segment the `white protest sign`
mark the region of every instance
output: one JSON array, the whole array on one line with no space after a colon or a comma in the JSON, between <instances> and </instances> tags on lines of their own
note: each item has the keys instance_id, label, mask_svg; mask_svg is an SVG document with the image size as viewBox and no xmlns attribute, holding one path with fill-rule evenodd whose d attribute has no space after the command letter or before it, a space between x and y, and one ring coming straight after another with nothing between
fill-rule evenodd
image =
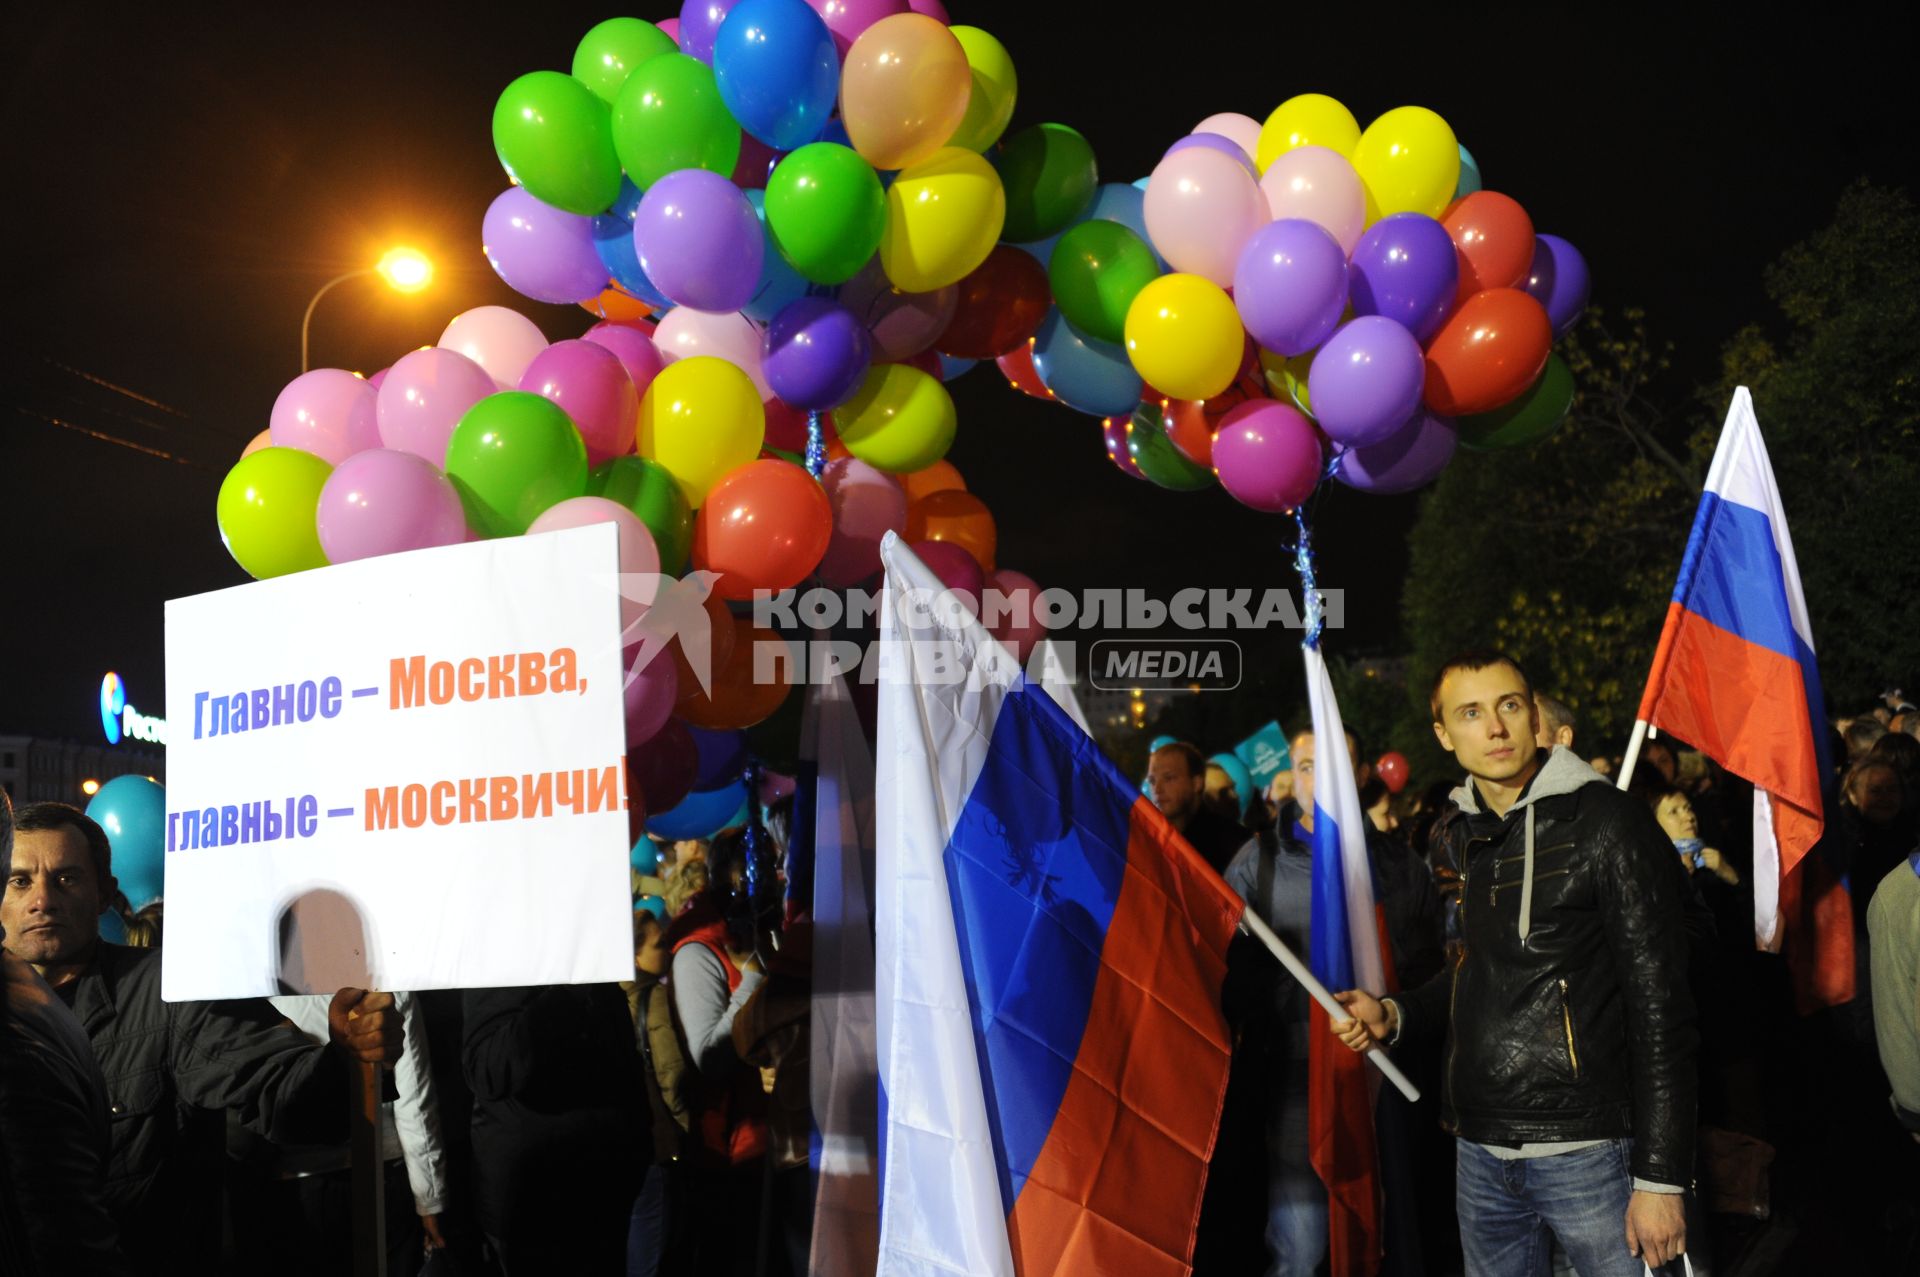
<instances>
[{"instance_id":1,"label":"white protest sign","mask_svg":"<svg viewBox=\"0 0 1920 1277\"><path fill-rule=\"evenodd\" d=\"M322 992L349 985L397 991L631 979L632 954L616 529L596 526L369 559L167 602L166 628L169 743L163 995L168 1001Z\"/></svg>"}]
</instances>

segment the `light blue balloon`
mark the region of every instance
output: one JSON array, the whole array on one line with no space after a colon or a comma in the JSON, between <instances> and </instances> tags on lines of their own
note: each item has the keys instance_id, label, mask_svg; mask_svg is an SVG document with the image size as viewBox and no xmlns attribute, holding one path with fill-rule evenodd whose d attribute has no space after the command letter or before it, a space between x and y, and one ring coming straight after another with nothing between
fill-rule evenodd
<instances>
[{"instance_id":1,"label":"light blue balloon","mask_svg":"<svg viewBox=\"0 0 1920 1277\"><path fill-rule=\"evenodd\" d=\"M950 382L963 375L977 365L978 360L958 358L944 354L939 354L942 382Z\"/></svg>"},{"instance_id":2,"label":"light blue balloon","mask_svg":"<svg viewBox=\"0 0 1920 1277\"><path fill-rule=\"evenodd\" d=\"M125 944L127 937L125 919L114 909L110 908L100 914L98 920L98 932L100 939L113 944Z\"/></svg>"},{"instance_id":3,"label":"light blue balloon","mask_svg":"<svg viewBox=\"0 0 1920 1277\"><path fill-rule=\"evenodd\" d=\"M87 804L86 814L104 829L110 842L112 871L132 908L136 910L161 897L164 890L164 863L166 840L165 787L143 776L125 775L107 781Z\"/></svg>"},{"instance_id":4,"label":"light blue balloon","mask_svg":"<svg viewBox=\"0 0 1920 1277\"><path fill-rule=\"evenodd\" d=\"M770 322L789 303L807 295L810 283L796 271L776 249L769 237L766 245L759 285L752 299L742 310L749 318L763 325ZM765 195L762 190L748 190L746 195L760 219L764 235L766 226Z\"/></svg>"},{"instance_id":5,"label":"light blue balloon","mask_svg":"<svg viewBox=\"0 0 1920 1277\"><path fill-rule=\"evenodd\" d=\"M629 293L657 311L671 308L672 303L655 289L642 269L633 235L633 226L642 193L631 180L623 176L619 195L607 212L592 218L592 232L596 251L612 279Z\"/></svg>"},{"instance_id":6,"label":"light blue balloon","mask_svg":"<svg viewBox=\"0 0 1920 1277\"><path fill-rule=\"evenodd\" d=\"M1131 415L1143 395L1143 382L1130 363L1123 348L1088 338L1073 329L1057 309L1050 310L1035 336L1032 355L1035 372L1060 401L1081 412L1100 417Z\"/></svg>"},{"instance_id":7,"label":"light blue balloon","mask_svg":"<svg viewBox=\"0 0 1920 1277\"><path fill-rule=\"evenodd\" d=\"M840 64L833 38L821 17L801 0L738 0L721 24L714 39L712 66L720 97L744 130L779 152L794 149L817 136L832 110L839 88Z\"/></svg>"},{"instance_id":8,"label":"light blue balloon","mask_svg":"<svg viewBox=\"0 0 1920 1277\"><path fill-rule=\"evenodd\" d=\"M1230 753L1220 753L1208 759L1208 763L1220 766L1233 782L1239 801L1240 811L1243 817L1250 809L1255 795L1251 773L1242 760Z\"/></svg>"},{"instance_id":9,"label":"light blue balloon","mask_svg":"<svg viewBox=\"0 0 1920 1277\"><path fill-rule=\"evenodd\" d=\"M1143 193L1147 190L1150 181L1150 177L1143 177L1136 180L1132 185Z\"/></svg>"},{"instance_id":10,"label":"light blue balloon","mask_svg":"<svg viewBox=\"0 0 1920 1277\"><path fill-rule=\"evenodd\" d=\"M1454 198L1456 199L1483 189L1483 181L1479 165L1472 155L1464 145L1459 145L1460 173Z\"/></svg>"},{"instance_id":11,"label":"light blue balloon","mask_svg":"<svg viewBox=\"0 0 1920 1277\"><path fill-rule=\"evenodd\" d=\"M649 913L663 923L667 922L668 918L666 902L660 897L649 895L640 897L634 901L635 913L644 911Z\"/></svg>"},{"instance_id":12,"label":"light blue balloon","mask_svg":"<svg viewBox=\"0 0 1920 1277\"><path fill-rule=\"evenodd\" d=\"M745 783L737 781L714 790L692 792L671 810L648 817L646 831L668 841L707 838L731 825L746 801Z\"/></svg>"},{"instance_id":13,"label":"light blue balloon","mask_svg":"<svg viewBox=\"0 0 1920 1277\"><path fill-rule=\"evenodd\" d=\"M630 854L630 865L632 870L643 875L652 875L657 872L659 859L657 844L647 835L643 834L632 847Z\"/></svg>"},{"instance_id":14,"label":"light blue balloon","mask_svg":"<svg viewBox=\"0 0 1920 1277\"><path fill-rule=\"evenodd\" d=\"M1147 231L1144 213L1145 178L1137 184L1107 183L1100 187L1085 216L1075 221L1074 226L1089 220L1109 220L1125 226L1151 248L1152 240ZM1053 250L1068 228L1044 240L1012 245L1035 257L1045 267L1050 267ZM1165 259L1155 250L1155 256L1163 273L1170 269Z\"/></svg>"}]
</instances>

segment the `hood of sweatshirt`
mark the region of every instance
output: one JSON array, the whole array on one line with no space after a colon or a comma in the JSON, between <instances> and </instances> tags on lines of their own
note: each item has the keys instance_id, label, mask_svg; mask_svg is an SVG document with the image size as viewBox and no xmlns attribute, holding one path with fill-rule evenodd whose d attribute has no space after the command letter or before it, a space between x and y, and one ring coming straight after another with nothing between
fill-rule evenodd
<instances>
[{"instance_id":1,"label":"hood of sweatshirt","mask_svg":"<svg viewBox=\"0 0 1920 1277\"><path fill-rule=\"evenodd\" d=\"M1524 809L1525 833L1523 878L1518 923L1518 935L1524 942L1530 933L1535 863L1535 803L1542 799L1572 793L1589 784L1608 784L1607 779L1582 760L1568 747L1555 745L1547 759L1508 812ZM1469 778L1450 795L1456 806L1470 816L1485 813L1476 785Z\"/></svg>"}]
</instances>

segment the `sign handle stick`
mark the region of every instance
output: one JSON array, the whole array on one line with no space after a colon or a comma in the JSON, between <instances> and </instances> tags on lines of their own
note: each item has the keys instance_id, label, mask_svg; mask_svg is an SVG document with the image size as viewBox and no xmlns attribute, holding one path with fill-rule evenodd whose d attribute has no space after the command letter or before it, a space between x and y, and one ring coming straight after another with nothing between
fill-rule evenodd
<instances>
[{"instance_id":1,"label":"sign handle stick","mask_svg":"<svg viewBox=\"0 0 1920 1277\"><path fill-rule=\"evenodd\" d=\"M384 1217L384 1169L380 1139L381 1078L377 1065L357 1061L352 1067L350 1123L351 1183L353 1242L353 1271L356 1277L386 1277L386 1257Z\"/></svg>"}]
</instances>

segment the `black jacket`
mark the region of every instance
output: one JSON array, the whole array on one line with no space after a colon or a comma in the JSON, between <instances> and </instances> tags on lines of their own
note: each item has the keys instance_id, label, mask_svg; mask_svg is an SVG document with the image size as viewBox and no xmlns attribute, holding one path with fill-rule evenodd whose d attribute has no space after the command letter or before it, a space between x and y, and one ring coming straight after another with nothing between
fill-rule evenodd
<instances>
[{"instance_id":1,"label":"black jacket","mask_svg":"<svg viewBox=\"0 0 1920 1277\"><path fill-rule=\"evenodd\" d=\"M1506 1145L1632 1137L1635 1177L1681 1187L1691 1182L1695 1110L1695 1019L1687 982L1689 952L1682 907L1687 888L1681 863L1644 802L1617 791L1566 749L1556 749L1504 818L1485 812L1471 783L1454 792L1464 817L1447 826L1448 852L1463 874L1462 951L1450 972L1399 998L1404 1033L1450 1026L1442 1085L1442 1121L1457 1135L1475 1142Z\"/></svg>"}]
</instances>

